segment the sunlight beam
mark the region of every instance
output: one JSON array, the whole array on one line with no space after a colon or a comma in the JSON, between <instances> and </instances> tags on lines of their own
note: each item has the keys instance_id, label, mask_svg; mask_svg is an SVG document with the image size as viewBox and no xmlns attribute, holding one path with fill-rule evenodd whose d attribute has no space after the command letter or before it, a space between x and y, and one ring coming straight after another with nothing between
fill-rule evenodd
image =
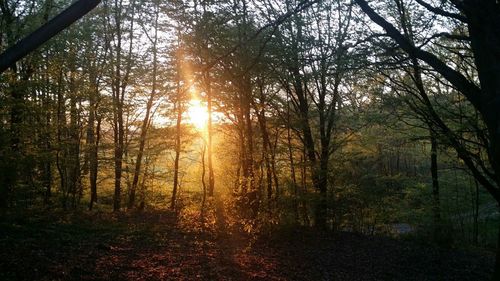
<instances>
[{"instance_id":1,"label":"sunlight beam","mask_svg":"<svg viewBox=\"0 0 500 281\"><path fill-rule=\"evenodd\" d=\"M207 107L203 105L200 100L196 99L192 99L189 103L189 106L187 112L189 119L189 123L191 123L197 130L202 131L206 130L208 117Z\"/></svg>"}]
</instances>

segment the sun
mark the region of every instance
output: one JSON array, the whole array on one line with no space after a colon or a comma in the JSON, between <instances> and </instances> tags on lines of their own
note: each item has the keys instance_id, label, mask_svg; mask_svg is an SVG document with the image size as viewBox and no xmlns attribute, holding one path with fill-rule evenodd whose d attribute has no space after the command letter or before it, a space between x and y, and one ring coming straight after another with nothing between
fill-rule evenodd
<instances>
[{"instance_id":1,"label":"sun","mask_svg":"<svg viewBox=\"0 0 500 281\"><path fill-rule=\"evenodd\" d=\"M207 125L208 115L207 108L202 104L200 100L196 99L192 99L189 103L189 106L187 112L189 120L189 124L190 123L196 127L200 131L205 129Z\"/></svg>"}]
</instances>

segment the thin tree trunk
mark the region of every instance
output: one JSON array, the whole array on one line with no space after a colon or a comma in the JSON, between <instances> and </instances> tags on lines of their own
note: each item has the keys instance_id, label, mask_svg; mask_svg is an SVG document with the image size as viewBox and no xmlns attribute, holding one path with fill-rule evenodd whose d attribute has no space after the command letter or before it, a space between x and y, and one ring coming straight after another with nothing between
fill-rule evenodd
<instances>
[{"instance_id":1,"label":"thin tree trunk","mask_svg":"<svg viewBox=\"0 0 500 281\"><path fill-rule=\"evenodd\" d=\"M298 190L298 186L296 178L295 166L293 154L292 144L291 127L290 129L291 124L289 98L288 91L287 94L287 141L288 153L290 165L290 169L293 188L294 196L294 208L295 218L297 222L299 220L299 216L298 195L299 197Z\"/></svg>"},{"instance_id":2,"label":"thin tree trunk","mask_svg":"<svg viewBox=\"0 0 500 281\"><path fill-rule=\"evenodd\" d=\"M0 208L6 208L9 204L9 199L11 191L14 190L18 180L19 153L20 133L20 127L22 119L22 109L21 107L24 102L22 94L18 86L19 81L14 81L9 92L5 91L10 95L11 101L11 106L9 114L10 120L10 144L10 155L1 160L7 169L1 178L0 187ZM14 33L14 24L16 24L17 20L12 9L2 1L2 5L0 7L2 14L2 18L6 24L1 27L5 28L5 41L11 47L17 40ZM10 68L15 75L13 76L17 78L18 70L15 64Z\"/></svg>"},{"instance_id":3,"label":"thin tree trunk","mask_svg":"<svg viewBox=\"0 0 500 281\"><path fill-rule=\"evenodd\" d=\"M72 91L72 94L70 98L70 124L69 131L70 137L69 150L68 161L70 162L68 166L69 172L68 170L69 178L68 176L69 184L68 189L72 196L72 207L75 208L76 206L76 196L78 192L79 188L80 170L80 136L78 126L79 115L77 111L77 103L74 94L77 91ZM71 83L75 83L73 80Z\"/></svg>"},{"instance_id":4,"label":"thin tree trunk","mask_svg":"<svg viewBox=\"0 0 500 281\"><path fill-rule=\"evenodd\" d=\"M122 1L118 0L115 0L114 5L114 13L116 28L116 62L113 80L112 84L113 100L114 145L114 160L115 168L114 172L115 176L114 188L113 207L113 211L119 211L121 207L121 181L123 169L124 140L125 136L125 132L123 116L123 112L125 92L128 85L128 80L132 64L132 46L133 40L135 0L130 4L132 7L132 17L130 25L130 31L128 51L127 62L125 66L125 72L121 73L122 65L122 24L123 16L122 12L123 8Z\"/></svg>"},{"instance_id":5,"label":"thin tree trunk","mask_svg":"<svg viewBox=\"0 0 500 281\"><path fill-rule=\"evenodd\" d=\"M123 118L122 101L120 98L121 81L122 77L121 70L121 53L122 49L121 45L122 41L121 18L121 14L118 12L122 9L120 1L116 0L114 6L115 10L116 36L117 40L116 51L116 60L115 71L113 79L113 109L114 157L114 186L113 209L115 211L119 211L121 206L121 182L122 168L123 146Z\"/></svg>"},{"instance_id":6,"label":"thin tree trunk","mask_svg":"<svg viewBox=\"0 0 500 281\"><path fill-rule=\"evenodd\" d=\"M239 127L238 125L239 148L239 165L241 168L241 173L239 173L239 184L240 192L242 196L247 196L248 190L248 181L249 173L247 155L247 150L245 140L245 120L243 110L243 98L240 92L239 99L238 117L238 121Z\"/></svg>"},{"instance_id":7,"label":"thin tree trunk","mask_svg":"<svg viewBox=\"0 0 500 281\"><path fill-rule=\"evenodd\" d=\"M52 191L52 182L53 178L52 173L52 147L50 135L51 111L49 108L49 97L47 92L44 98L45 108L47 111L45 118L45 127L43 135L45 152L47 156L43 164L44 184L45 187L44 202L45 205L49 205L51 203Z\"/></svg>"},{"instance_id":8,"label":"thin tree trunk","mask_svg":"<svg viewBox=\"0 0 500 281\"><path fill-rule=\"evenodd\" d=\"M89 162L90 168L89 166L90 174L90 182L91 196L89 204L89 210L92 210L93 206L97 201L97 187L98 165L98 151L100 142L101 134L101 117L97 117L97 124L95 128L95 140L92 136L91 146L91 150ZM97 114L94 112L94 116Z\"/></svg>"},{"instance_id":9,"label":"thin tree trunk","mask_svg":"<svg viewBox=\"0 0 500 281\"><path fill-rule=\"evenodd\" d=\"M202 223L204 220L204 214L206 199L207 191L207 187L205 179L206 172L205 165L205 153L207 146L207 144L204 140L201 152L201 160L202 174L201 178L203 195L202 196L201 209L200 216Z\"/></svg>"},{"instance_id":10,"label":"thin tree trunk","mask_svg":"<svg viewBox=\"0 0 500 281\"><path fill-rule=\"evenodd\" d=\"M262 147L263 151L262 152L266 173L266 190L267 195L268 207L272 207L271 206L273 191L272 184L273 186L273 179L271 163L270 157L269 152L270 154L270 143L269 136L266 123L265 115L264 104L260 103L261 110L259 111L256 107L255 110L256 111L262 137ZM262 89L261 90L261 101L263 96Z\"/></svg>"},{"instance_id":11,"label":"thin tree trunk","mask_svg":"<svg viewBox=\"0 0 500 281\"><path fill-rule=\"evenodd\" d=\"M207 142L208 172L208 196L212 197L214 195L215 181L213 166L213 150L212 152L213 147L212 138L213 134L212 121L212 98L211 79L210 72L206 72L205 76L206 78L207 107L207 112L208 116L207 123Z\"/></svg>"},{"instance_id":12,"label":"thin tree trunk","mask_svg":"<svg viewBox=\"0 0 500 281\"><path fill-rule=\"evenodd\" d=\"M129 195L128 209L134 208L135 200L135 195L138 184L145 144L146 142L147 131L149 126L150 120L149 120L154 99L156 95L157 67L157 52L158 30L158 20L159 14L156 10L155 20L154 35L152 45L153 59L152 82L152 88L151 93L147 102L146 109L146 113L142 123L141 129L141 133L139 143L139 149L136 160L135 164L134 175Z\"/></svg>"},{"instance_id":13,"label":"thin tree trunk","mask_svg":"<svg viewBox=\"0 0 500 281\"><path fill-rule=\"evenodd\" d=\"M175 209L176 202L177 198L177 194L179 182L179 165L181 149L181 133L182 111L183 113L182 106L182 100L181 96L180 81L178 77L177 86L177 99L176 106L175 110L177 111L176 130L175 151L174 169L173 188L170 207L171 209Z\"/></svg>"},{"instance_id":14,"label":"thin tree trunk","mask_svg":"<svg viewBox=\"0 0 500 281\"><path fill-rule=\"evenodd\" d=\"M497 243L496 254L496 258L495 262L493 278L492 280L496 281L500 280L500 223L499 225Z\"/></svg>"},{"instance_id":15,"label":"thin tree trunk","mask_svg":"<svg viewBox=\"0 0 500 281\"><path fill-rule=\"evenodd\" d=\"M302 196L302 209L304 217L304 221L305 225L309 226L310 224L309 214L308 212L307 203L304 196L307 192L307 163L307 159L306 150L304 147L302 151L301 161L300 162L302 166L300 170L301 172L301 176Z\"/></svg>"},{"instance_id":16,"label":"thin tree trunk","mask_svg":"<svg viewBox=\"0 0 500 281\"><path fill-rule=\"evenodd\" d=\"M276 169L276 151L279 134L280 133L276 132L276 136L275 138L274 145L270 152L271 152L271 165L272 173L275 189L275 198L277 202L278 203L279 203L278 200L280 196L280 190L279 181Z\"/></svg>"},{"instance_id":17,"label":"thin tree trunk","mask_svg":"<svg viewBox=\"0 0 500 281\"><path fill-rule=\"evenodd\" d=\"M441 222L440 202L439 189L438 171L437 156L437 139L435 133L430 128L431 150L431 167L432 185L433 205L434 229L434 237L435 241L440 241L442 237Z\"/></svg>"},{"instance_id":18,"label":"thin tree trunk","mask_svg":"<svg viewBox=\"0 0 500 281\"><path fill-rule=\"evenodd\" d=\"M149 169L150 157L146 156L145 159L144 171L140 187L140 201L138 209L142 211L145 207L145 203L146 197L145 199L146 193L146 181L149 175ZM152 172L152 176L154 179L154 166L153 164Z\"/></svg>"},{"instance_id":19,"label":"thin tree trunk","mask_svg":"<svg viewBox=\"0 0 500 281\"><path fill-rule=\"evenodd\" d=\"M251 104L252 94L251 83L250 79L247 77L243 79L244 81L244 85L242 90L243 100L243 108L245 123L244 132L245 138L246 158L246 179L247 184L248 192L247 196L250 209L252 213L252 218L256 218L258 212L259 206L258 189L257 191L255 184L254 165L253 132L253 128L251 116Z\"/></svg>"},{"instance_id":20,"label":"thin tree trunk","mask_svg":"<svg viewBox=\"0 0 500 281\"><path fill-rule=\"evenodd\" d=\"M473 241L475 245L478 245L479 243L478 237L479 235L478 227L479 213L479 185L477 180L475 179L474 178L475 186L475 190L474 209L473 228Z\"/></svg>"},{"instance_id":21,"label":"thin tree trunk","mask_svg":"<svg viewBox=\"0 0 500 281\"><path fill-rule=\"evenodd\" d=\"M63 209L67 209L67 185L66 162L66 128L66 115L65 104L66 100L64 94L62 90L63 78L62 70L61 68L58 79L57 98L57 140L58 148L56 154L56 162L57 170L59 175L60 183L59 187L62 194L61 201Z\"/></svg>"}]
</instances>

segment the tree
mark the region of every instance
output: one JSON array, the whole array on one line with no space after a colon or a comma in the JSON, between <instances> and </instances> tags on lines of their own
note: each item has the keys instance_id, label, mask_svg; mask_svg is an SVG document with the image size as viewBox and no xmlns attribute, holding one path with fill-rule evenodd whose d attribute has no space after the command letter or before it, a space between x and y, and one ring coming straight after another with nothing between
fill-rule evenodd
<instances>
[{"instance_id":1,"label":"tree","mask_svg":"<svg viewBox=\"0 0 500 281\"><path fill-rule=\"evenodd\" d=\"M182 79L181 74L183 73L182 69L188 68L184 59L184 53L180 44L180 27L177 28L178 44L174 52L175 70L175 95L173 99L174 107L174 111L176 115L175 138L175 150L173 183L173 187L170 206L171 209L175 209L179 185L180 160L182 145L182 116L185 110L185 97L186 89L183 89L182 84ZM185 76L190 75L184 71ZM184 77L184 79L189 79L189 77Z\"/></svg>"},{"instance_id":2,"label":"tree","mask_svg":"<svg viewBox=\"0 0 500 281\"><path fill-rule=\"evenodd\" d=\"M463 95L478 112L486 128L486 132L476 132L481 135L482 144L486 148L487 160L483 161L482 157L474 154L464 145L459 141L459 137L446 125L438 114L429 107L429 111L433 122L450 143L481 185L500 203L500 116L497 111L500 106L500 72L497 68L500 63L500 32L498 28L500 21L500 4L496 1L489 0L480 2L474 1L451 1L442 7L437 7L422 0L417 1L422 7L440 17L444 17L458 25L466 25L468 32L463 38L470 41L470 49L474 57L474 61L479 81L479 85L473 80L468 79L466 75L447 65L445 60L431 51L415 44L376 11L364 0L354 0L370 18L374 22L383 28L386 32L398 45L402 49L412 57L425 63L445 79ZM495 281L500 278L500 247L498 246L494 277ZM499 246L500 244L500 230L499 232Z\"/></svg>"},{"instance_id":3,"label":"tree","mask_svg":"<svg viewBox=\"0 0 500 281\"><path fill-rule=\"evenodd\" d=\"M147 131L151 121L151 113L154 101L158 94L157 87L158 89L158 39L160 6L158 2L154 2L151 8L154 10L152 22L153 35L149 35L145 27L143 21L142 26L151 46L152 60L151 73L152 71L151 91L146 104L146 111L141 127L141 131L139 139L139 150L136 158L132 184L129 193L129 198L128 207L129 209L133 207L135 203L135 195L141 170L141 165L146 141Z\"/></svg>"},{"instance_id":4,"label":"tree","mask_svg":"<svg viewBox=\"0 0 500 281\"><path fill-rule=\"evenodd\" d=\"M334 132L337 120L337 111L342 102L342 91L343 81L348 74L349 58L353 55L348 52L348 41L353 39L351 33L352 7L338 1L334 3L324 3L318 4L305 12L294 14L291 20L285 23L278 39L278 50L288 50L288 52L276 55L280 58L279 66L281 86L284 92L289 93L294 111L300 121L297 128L301 133L301 139L305 150L313 184L319 195L315 210L315 223L318 227L327 228L327 193L330 186L329 179L329 165L333 148ZM287 1L287 10L293 9L292 3Z\"/></svg>"},{"instance_id":5,"label":"tree","mask_svg":"<svg viewBox=\"0 0 500 281\"><path fill-rule=\"evenodd\" d=\"M114 150L115 178L113 206L114 211L119 211L121 206L121 195L122 189L121 184L123 169L123 160L125 140L124 111L125 95L130 82L129 79L133 63L132 50L134 35L135 7L135 2L133 1L127 6L121 1L115 0L112 7L107 6L110 11L110 15L108 15L108 24L111 29L112 42L110 56L113 63L112 73L110 73L111 81L111 89L113 100L113 119L114 141ZM125 40L124 33L129 32L128 44L128 48L124 49L122 45ZM128 15L130 17L128 30L125 25L126 15L125 10L131 11Z\"/></svg>"}]
</instances>

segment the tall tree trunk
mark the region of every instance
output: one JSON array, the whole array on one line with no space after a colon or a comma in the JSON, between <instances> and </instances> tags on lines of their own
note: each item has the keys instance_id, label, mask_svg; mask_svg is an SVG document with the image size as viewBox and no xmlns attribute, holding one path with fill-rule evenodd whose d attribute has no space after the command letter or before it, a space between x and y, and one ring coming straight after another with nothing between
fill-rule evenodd
<instances>
[{"instance_id":1,"label":"tall tree trunk","mask_svg":"<svg viewBox=\"0 0 500 281\"><path fill-rule=\"evenodd\" d=\"M121 179L122 173L123 141L123 106L121 98L121 85L122 75L121 71L122 47L122 34L121 23L122 19L120 11L122 8L121 1L115 0L114 5L114 16L116 27L116 36L117 40L116 51L116 62L112 85L113 95L113 110L114 156L114 185L113 208L114 211L119 211L121 206Z\"/></svg>"},{"instance_id":2,"label":"tall tree trunk","mask_svg":"<svg viewBox=\"0 0 500 281\"><path fill-rule=\"evenodd\" d=\"M479 186L478 182L475 178L474 181L475 185L474 196L474 209L473 228L473 241L476 246L479 244L479 231L478 227L479 213Z\"/></svg>"},{"instance_id":3,"label":"tall tree trunk","mask_svg":"<svg viewBox=\"0 0 500 281\"><path fill-rule=\"evenodd\" d=\"M102 117L98 114L99 100L99 83L97 77L94 76L92 80L93 80L93 90L90 94L89 99L89 122L87 132L87 137L89 148L89 153L88 157L89 161L89 173L90 191L90 195L89 210L91 211L94 205L97 201L97 188L98 166L98 153L101 134L101 123Z\"/></svg>"},{"instance_id":4,"label":"tall tree trunk","mask_svg":"<svg viewBox=\"0 0 500 281\"><path fill-rule=\"evenodd\" d=\"M215 180L213 166L213 147L212 138L213 134L212 123L212 96L211 79L210 72L206 72L205 77L206 84L207 102L207 112L208 116L207 123L207 143L208 177L208 196L214 196Z\"/></svg>"},{"instance_id":5,"label":"tall tree trunk","mask_svg":"<svg viewBox=\"0 0 500 281\"><path fill-rule=\"evenodd\" d=\"M266 178L266 190L268 205L268 207L271 207L272 198L273 194L273 187L272 189L273 182L273 178L270 155L270 144L269 135L266 122L265 112L264 95L262 87L260 87L260 99L261 101L259 105L260 109L256 106L254 106L254 110L256 113L259 125L262 138L262 154L265 168Z\"/></svg>"},{"instance_id":6,"label":"tall tree trunk","mask_svg":"<svg viewBox=\"0 0 500 281\"><path fill-rule=\"evenodd\" d=\"M437 156L437 137L435 132L432 127L432 123L427 124L430 132L431 148L431 165L432 187L433 207L434 233L434 238L437 242L441 240L441 217L440 210L439 187L438 175ZM422 76L422 70L415 54L410 54L411 62L411 69L413 76L413 80L419 94L424 100L428 108L432 108L427 93ZM404 36L408 41L411 46L414 46L414 34L406 8L401 0L395 0L399 15L399 19L403 32Z\"/></svg>"},{"instance_id":7,"label":"tall tree trunk","mask_svg":"<svg viewBox=\"0 0 500 281\"><path fill-rule=\"evenodd\" d=\"M326 205L322 198L326 196L326 184L321 178L321 169L316 155L315 144L311 128L309 121L310 117L309 110L309 103L303 75L301 74L300 63L299 42L303 42L302 24L298 15L294 17L296 24L295 38L292 42L292 60L289 69L291 75L293 79L293 86L295 99L296 101L294 105L299 117L299 125L302 132L302 139L307 158L308 167L310 167L312 181L316 190L320 192L320 200L318 200L315 212L315 225L323 229L326 225L326 217L323 216Z\"/></svg>"},{"instance_id":8,"label":"tall tree trunk","mask_svg":"<svg viewBox=\"0 0 500 281\"><path fill-rule=\"evenodd\" d=\"M294 198L294 208L295 218L298 223L299 218L298 191L298 185L296 177L295 165L294 161L292 144L291 125L290 110L289 91L287 91L287 123L286 121L287 127L287 144L290 167L290 170L293 188Z\"/></svg>"},{"instance_id":9,"label":"tall tree trunk","mask_svg":"<svg viewBox=\"0 0 500 281\"><path fill-rule=\"evenodd\" d=\"M275 198L277 203L280 195L280 189L279 180L276 168L276 160L277 146L278 142L279 134L277 131L276 134L273 147L270 149L271 157L270 159L271 163L271 167L274 185L275 187Z\"/></svg>"},{"instance_id":10,"label":"tall tree trunk","mask_svg":"<svg viewBox=\"0 0 500 281\"><path fill-rule=\"evenodd\" d=\"M89 170L90 190L91 194L90 195L89 210L93 210L93 206L97 201L97 187L98 165L98 152L100 140L101 118L99 117L96 118L97 113L94 105L93 113L90 114L94 116L92 118L97 120L96 126L93 119L92 121L90 130L92 130L91 135L89 138L90 146L91 144L89 159Z\"/></svg>"},{"instance_id":11,"label":"tall tree trunk","mask_svg":"<svg viewBox=\"0 0 500 281\"><path fill-rule=\"evenodd\" d=\"M263 159L264 161L266 173L267 199L269 209L271 205L273 194L273 166L271 162L274 158L272 151L272 147L267 126L266 113L265 115L266 102L263 81L259 81L259 98L260 102L258 106L254 105L254 110L256 113L259 125L262 138ZM277 189L277 180L275 188Z\"/></svg>"},{"instance_id":12,"label":"tall tree trunk","mask_svg":"<svg viewBox=\"0 0 500 281\"><path fill-rule=\"evenodd\" d=\"M93 168L97 159L95 159L96 155L95 151L97 150L95 138L95 126L96 104L94 94L92 91L89 98L89 116L87 128L87 144L89 172L90 191L90 195L89 210L91 211L97 196L96 191L96 186L93 185L94 181L94 177L97 178L97 174L95 174Z\"/></svg>"},{"instance_id":13,"label":"tall tree trunk","mask_svg":"<svg viewBox=\"0 0 500 281\"><path fill-rule=\"evenodd\" d=\"M201 163L202 173L201 177L202 185L202 198L200 216L202 223L204 220L204 214L206 199L207 191L207 187L205 179L206 175L205 160L205 153L207 146L207 144L204 140L201 152Z\"/></svg>"},{"instance_id":14,"label":"tall tree trunk","mask_svg":"<svg viewBox=\"0 0 500 281\"><path fill-rule=\"evenodd\" d=\"M52 156L51 129L51 115L50 100L48 91L46 91L44 98L44 107L47 112L45 114L45 127L43 133L43 142L44 150L46 155L43 164L43 182L45 189L44 200L44 204L48 206L51 202L52 192L52 183L53 179L52 170Z\"/></svg>"},{"instance_id":15,"label":"tall tree trunk","mask_svg":"<svg viewBox=\"0 0 500 281\"><path fill-rule=\"evenodd\" d=\"M139 143L139 149L136 160L133 179L129 195L128 209L130 209L134 206L135 202L135 195L139 179L139 178L146 139L148 127L149 127L151 111L154 99L156 95L157 67L157 53L158 31L158 23L159 11L156 11L155 17L154 30L154 36L152 40L153 63L152 78L152 86L151 93L148 99L146 107L146 113L142 123L141 129L141 133Z\"/></svg>"},{"instance_id":16,"label":"tall tree trunk","mask_svg":"<svg viewBox=\"0 0 500 281\"><path fill-rule=\"evenodd\" d=\"M248 183L249 171L248 166L246 142L245 127L246 122L243 107L243 97L241 93L239 95L239 105L237 113L238 126L239 148L239 165L241 168L241 173L239 173L239 187L241 195L246 197L248 192Z\"/></svg>"},{"instance_id":17,"label":"tall tree trunk","mask_svg":"<svg viewBox=\"0 0 500 281\"><path fill-rule=\"evenodd\" d=\"M263 150L265 165L266 173L267 195L267 199L270 207L271 203L273 195L273 180L272 169L270 161L271 161L269 153L270 153L269 142L269 138L265 122L264 120L261 126L263 129L262 133L263 139Z\"/></svg>"},{"instance_id":18,"label":"tall tree trunk","mask_svg":"<svg viewBox=\"0 0 500 281\"><path fill-rule=\"evenodd\" d=\"M440 202L438 173L437 154L437 138L435 133L430 128L431 150L431 166L432 186L432 190L433 204L432 211L433 209L434 227L434 237L435 241L441 241L442 237L441 215L440 208Z\"/></svg>"},{"instance_id":19,"label":"tall tree trunk","mask_svg":"<svg viewBox=\"0 0 500 281\"><path fill-rule=\"evenodd\" d=\"M80 176L80 139L79 122L80 116L78 110L77 90L76 71L76 66L73 57L71 61L69 77L69 93L68 91L69 99L69 119L67 148L66 163L65 169L67 176L67 186L68 195L71 195L71 203L72 209L76 207L76 198L79 190Z\"/></svg>"},{"instance_id":20,"label":"tall tree trunk","mask_svg":"<svg viewBox=\"0 0 500 281\"><path fill-rule=\"evenodd\" d=\"M65 105L66 101L63 90L63 72L62 67L58 74L58 83L56 91L57 99L57 107L56 111L57 125L57 141L56 164L59 176L59 189L62 194L61 201L63 209L67 208L68 181L67 170L67 138L66 109Z\"/></svg>"},{"instance_id":21,"label":"tall tree trunk","mask_svg":"<svg viewBox=\"0 0 500 281\"><path fill-rule=\"evenodd\" d=\"M6 148L6 155L2 157L2 165L6 172L0 174L0 209L8 207L10 193L14 188L18 179L18 158L20 127L22 119L20 106L25 102L22 99L22 95L18 86L18 81L14 78L14 82L10 86L6 94L9 95L11 101L10 108L9 148ZM14 25L17 21L15 16L12 10L6 2L1 1L0 9L2 13L2 18L5 23L2 27L5 28L5 40L8 45L11 46L17 41L17 39L14 33ZM15 64L11 68L14 77L18 75L18 70ZM4 39L2 35L0 38Z\"/></svg>"},{"instance_id":22,"label":"tall tree trunk","mask_svg":"<svg viewBox=\"0 0 500 281\"><path fill-rule=\"evenodd\" d=\"M247 196L252 218L256 218L258 212L259 206L258 190L255 185L254 163L253 126L251 116L251 107L252 91L251 82L248 77L243 77L243 84L242 89L243 102L242 106L244 117L245 122L244 133L245 138L246 158L246 179L248 191Z\"/></svg>"},{"instance_id":23,"label":"tall tree trunk","mask_svg":"<svg viewBox=\"0 0 500 281\"><path fill-rule=\"evenodd\" d=\"M145 207L146 193L146 180L148 179L149 175L149 170L150 158L146 154L144 166L144 171L142 179L140 186L139 195L140 193L140 202L138 208L138 209L142 211ZM152 172L151 178L154 179L154 171L155 169L153 164L152 170L151 174Z\"/></svg>"},{"instance_id":24,"label":"tall tree trunk","mask_svg":"<svg viewBox=\"0 0 500 281\"><path fill-rule=\"evenodd\" d=\"M499 222L498 236L497 240L496 257L494 269L494 272L492 280L495 281L496 281L500 280L500 224Z\"/></svg>"},{"instance_id":25,"label":"tall tree trunk","mask_svg":"<svg viewBox=\"0 0 500 281\"><path fill-rule=\"evenodd\" d=\"M175 152L174 168L173 189L171 200L170 208L175 209L176 202L179 183L179 165L181 149L181 137L182 131L181 133L182 111L183 113L182 106L182 102L180 85L180 81L178 81L177 86L177 96L176 109L177 113L176 128Z\"/></svg>"},{"instance_id":26,"label":"tall tree trunk","mask_svg":"<svg viewBox=\"0 0 500 281\"><path fill-rule=\"evenodd\" d=\"M112 79L113 105L114 144L114 172L115 178L114 186L113 211L119 211L121 207L121 184L123 169L123 164L125 131L123 115L124 101L126 89L128 85L128 80L132 64L132 54L135 6L135 1L131 1L132 12L130 24L128 54L126 58L125 70L122 74L122 43L123 37L122 22L124 17L122 12L124 3L120 0L114 0L114 17L116 40L116 50L114 71Z\"/></svg>"},{"instance_id":27,"label":"tall tree trunk","mask_svg":"<svg viewBox=\"0 0 500 281\"><path fill-rule=\"evenodd\" d=\"M301 176L302 202L302 207L304 218L304 224L307 226L311 225L310 224L309 214L308 212L307 203L304 196L307 192L307 161L306 150L304 147L302 150L302 154L300 160L301 166L302 166L300 170L301 172Z\"/></svg>"},{"instance_id":28,"label":"tall tree trunk","mask_svg":"<svg viewBox=\"0 0 500 281\"><path fill-rule=\"evenodd\" d=\"M80 170L80 135L79 131L78 126L79 115L77 111L77 103L75 95L77 91L73 90L71 94L70 99L70 113L69 138L68 163L68 190L72 196L72 207L75 208L76 206L76 196L78 192L79 188ZM74 81L71 83L75 83Z\"/></svg>"}]
</instances>

